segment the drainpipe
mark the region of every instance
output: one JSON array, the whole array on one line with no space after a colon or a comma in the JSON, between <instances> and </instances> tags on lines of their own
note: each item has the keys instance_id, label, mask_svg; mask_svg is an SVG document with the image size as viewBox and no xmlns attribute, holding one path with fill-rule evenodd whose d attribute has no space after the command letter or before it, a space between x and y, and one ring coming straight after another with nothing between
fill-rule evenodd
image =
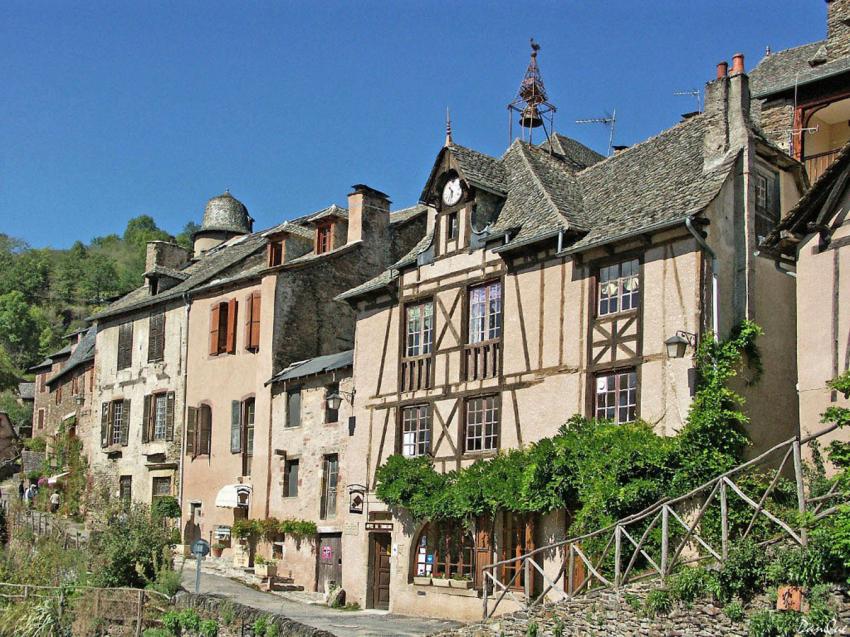
<instances>
[{"instance_id":1,"label":"drainpipe","mask_svg":"<svg viewBox=\"0 0 850 637\"><path fill-rule=\"evenodd\" d=\"M780 259L776 258L774 261L774 266L777 271L790 277L796 278L796 272L792 270L787 270L783 268Z\"/></svg>"},{"instance_id":2,"label":"drainpipe","mask_svg":"<svg viewBox=\"0 0 850 637\"><path fill-rule=\"evenodd\" d=\"M718 286L718 261L715 253L705 240L701 233L693 226L693 217L689 216L684 219L686 227L701 248L711 259L712 279L712 326L713 336L716 342L718 340L719 316L719 312L718 301L719 297Z\"/></svg>"},{"instance_id":3,"label":"drainpipe","mask_svg":"<svg viewBox=\"0 0 850 637\"><path fill-rule=\"evenodd\" d=\"M562 252L563 248L564 231L563 229L558 232L557 241L557 252L558 254Z\"/></svg>"},{"instance_id":4,"label":"drainpipe","mask_svg":"<svg viewBox=\"0 0 850 637\"><path fill-rule=\"evenodd\" d=\"M183 516L184 470L185 454L185 445L187 429L188 409L187 391L188 363L188 343L189 317L191 305L188 292L183 292L182 297L185 308L185 332L184 336L182 376L183 388L183 426L181 429L181 437L178 476L179 484L178 501L181 511L181 526L182 528Z\"/></svg>"}]
</instances>

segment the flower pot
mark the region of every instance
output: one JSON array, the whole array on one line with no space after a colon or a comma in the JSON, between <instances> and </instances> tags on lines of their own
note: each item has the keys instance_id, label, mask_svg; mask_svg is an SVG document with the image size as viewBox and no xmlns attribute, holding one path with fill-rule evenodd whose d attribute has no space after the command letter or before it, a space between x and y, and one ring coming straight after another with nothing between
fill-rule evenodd
<instances>
[{"instance_id":1,"label":"flower pot","mask_svg":"<svg viewBox=\"0 0 850 637\"><path fill-rule=\"evenodd\" d=\"M451 579L449 580L451 588L462 589L468 590L472 588L472 581L470 580Z\"/></svg>"},{"instance_id":2,"label":"flower pot","mask_svg":"<svg viewBox=\"0 0 850 637\"><path fill-rule=\"evenodd\" d=\"M414 576L413 581L415 585L426 586L431 585L431 576Z\"/></svg>"},{"instance_id":3,"label":"flower pot","mask_svg":"<svg viewBox=\"0 0 850 637\"><path fill-rule=\"evenodd\" d=\"M447 588L450 587L450 580L445 578L438 578L434 577L436 578L432 578L432 585L438 587L443 587Z\"/></svg>"},{"instance_id":4,"label":"flower pot","mask_svg":"<svg viewBox=\"0 0 850 637\"><path fill-rule=\"evenodd\" d=\"M259 577L265 578L272 577L276 575L276 564L265 563L263 564L255 564L254 569L254 573Z\"/></svg>"},{"instance_id":5,"label":"flower pot","mask_svg":"<svg viewBox=\"0 0 850 637\"><path fill-rule=\"evenodd\" d=\"M222 556L223 551L223 547L213 547L212 550L211 548L213 557L218 558Z\"/></svg>"}]
</instances>

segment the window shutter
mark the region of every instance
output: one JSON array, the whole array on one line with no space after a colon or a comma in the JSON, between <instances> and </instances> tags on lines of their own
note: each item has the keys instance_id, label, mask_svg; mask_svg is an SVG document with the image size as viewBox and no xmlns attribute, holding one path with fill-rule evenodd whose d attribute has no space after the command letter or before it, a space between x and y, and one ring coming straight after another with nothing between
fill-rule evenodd
<instances>
[{"instance_id":1,"label":"window shutter","mask_svg":"<svg viewBox=\"0 0 850 637\"><path fill-rule=\"evenodd\" d=\"M153 397L153 395L148 395L144 397L143 406L142 437L142 442L147 444L151 439L151 427L150 427Z\"/></svg>"},{"instance_id":2,"label":"window shutter","mask_svg":"<svg viewBox=\"0 0 850 637\"><path fill-rule=\"evenodd\" d=\"M162 361L164 355L164 330L165 316L163 312L159 312L150 316L149 323L148 358L148 362Z\"/></svg>"},{"instance_id":3,"label":"window shutter","mask_svg":"<svg viewBox=\"0 0 850 637\"><path fill-rule=\"evenodd\" d=\"M198 417L198 409L194 407L188 407L187 414L186 441L186 454L190 455L194 458L197 455L196 450L196 437Z\"/></svg>"},{"instance_id":4,"label":"window shutter","mask_svg":"<svg viewBox=\"0 0 850 637\"><path fill-rule=\"evenodd\" d=\"M127 322L119 325L117 368L120 370L131 366L132 362L133 326L133 322Z\"/></svg>"},{"instance_id":5,"label":"window shutter","mask_svg":"<svg viewBox=\"0 0 850 637\"><path fill-rule=\"evenodd\" d=\"M241 405L240 401L233 400L231 404L231 453L238 453L242 451L241 428Z\"/></svg>"},{"instance_id":6,"label":"window shutter","mask_svg":"<svg viewBox=\"0 0 850 637\"><path fill-rule=\"evenodd\" d=\"M227 331L226 352L230 354L235 353L236 349L236 334L238 301L234 298L229 300L228 304L227 325Z\"/></svg>"},{"instance_id":7,"label":"window shutter","mask_svg":"<svg viewBox=\"0 0 850 637\"><path fill-rule=\"evenodd\" d=\"M166 400L166 441L173 441L174 437L174 418L175 394L173 391L167 393Z\"/></svg>"},{"instance_id":8,"label":"window shutter","mask_svg":"<svg viewBox=\"0 0 850 637\"><path fill-rule=\"evenodd\" d=\"M251 307L250 314L251 314L250 333L249 343L251 348L255 350L259 349L260 339L261 298L260 292L253 292L250 303Z\"/></svg>"},{"instance_id":9,"label":"window shutter","mask_svg":"<svg viewBox=\"0 0 850 637\"><path fill-rule=\"evenodd\" d=\"M253 316L253 305L252 300L254 296L253 292L246 297L246 313L244 335L244 345L246 349L252 349L251 332L251 328Z\"/></svg>"},{"instance_id":10,"label":"window shutter","mask_svg":"<svg viewBox=\"0 0 850 637\"><path fill-rule=\"evenodd\" d=\"M208 406L203 406L201 409L199 423L198 450L198 455L202 454L211 455L211 438L212 416L211 408Z\"/></svg>"},{"instance_id":11,"label":"window shutter","mask_svg":"<svg viewBox=\"0 0 850 637\"><path fill-rule=\"evenodd\" d=\"M209 353L216 356L219 352L219 332L220 310L220 306L217 304L211 308L210 325L210 344Z\"/></svg>"},{"instance_id":12,"label":"window shutter","mask_svg":"<svg viewBox=\"0 0 850 637\"><path fill-rule=\"evenodd\" d=\"M120 427L121 425L121 446L128 446L129 434L130 412L130 399L124 399L123 404L122 413Z\"/></svg>"},{"instance_id":13,"label":"window shutter","mask_svg":"<svg viewBox=\"0 0 850 637\"><path fill-rule=\"evenodd\" d=\"M101 428L101 447L104 448L107 446L109 429L109 417L110 403L104 402L102 405Z\"/></svg>"}]
</instances>

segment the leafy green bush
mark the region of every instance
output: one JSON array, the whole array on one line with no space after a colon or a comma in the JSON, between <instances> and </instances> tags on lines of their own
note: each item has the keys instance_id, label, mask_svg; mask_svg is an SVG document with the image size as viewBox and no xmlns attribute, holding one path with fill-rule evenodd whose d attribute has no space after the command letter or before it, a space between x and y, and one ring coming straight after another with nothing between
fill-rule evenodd
<instances>
[{"instance_id":1,"label":"leafy green bush","mask_svg":"<svg viewBox=\"0 0 850 637\"><path fill-rule=\"evenodd\" d=\"M736 600L725 605L723 609L724 614L732 621L738 623L742 622L745 617L744 607L740 601Z\"/></svg>"},{"instance_id":2,"label":"leafy green bush","mask_svg":"<svg viewBox=\"0 0 850 637\"><path fill-rule=\"evenodd\" d=\"M538 624L534 621L531 621L527 627L526 633L526 637L538 637L539 628Z\"/></svg>"},{"instance_id":3,"label":"leafy green bush","mask_svg":"<svg viewBox=\"0 0 850 637\"><path fill-rule=\"evenodd\" d=\"M172 496L160 496L155 499L151 506L151 514L161 518L179 518L181 514L181 510L176 498Z\"/></svg>"},{"instance_id":4,"label":"leafy green bush","mask_svg":"<svg viewBox=\"0 0 850 637\"><path fill-rule=\"evenodd\" d=\"M163 614L161 618L161 622L170 635L179 635L181 628L180 614L179 611L171 610Z\"/></svg>"},{"instance_id":5,"label":"leafy green bush","mask_svg":"<svg viewBox=\"0 0 850 637\"><path fill-rule=\"evenodd\" d=\"M649 617L654 617L658 615L666 615L672 610L673 604L673 600L669 591L663 588L659 588L651 591L647 596L644 603L644 614Z\"/></svg>"},{"instance_id":6,"label":"leafy green bush","mask_svg":"<svg viewBox=\"0 0 850 637\"><path fill-rule=\"evenodd\" d=\"M299 539L315 536L317 532L317 525L313 521L294 519L284 519L279 522L278 527L278 532Z\"/></svg>"},{"instance_id":7,"label":"leafy green bush","mask_svg":"<svg viewBox=\"0 0 850 637\"><path fill-rule=\"evenodd\" d=\"M736 596L747 602L754 595L763 590L766 582L767 557L764 550L751 540L746 540L733 545L730 549L727 560L722 564L717 574L719 598L723 601L727 601Z\"/></svg>"},{"instance_id":8,"label":"leafy green bush","mask_svg":"<svg viewBox=\"0 0 850 637\"><path fill-rule=\"evenodd\" d=\"M172 637L172 634L168 630L159 628L148 628L143 633L143 637Z\"/></svg>"},{"instance_id":9,"label":"leafy green bush","mask_svg":"<svg viewBox=\"0 0 850 637\"><path fill-rule=\"evenodd\" d=\"M783 548L778 551L774 559L768 566L766 572L768 581L776 585L788 584L806 587L810 587L824 580L828 569L828 559L821 547L814 542L805 547Z\"/></svg>"},{"instance_id":10,"label":"leafy green bush","mask_svg":"<svg viewBox=\"0 0 850 637\"><path fill-rule=\"evenodd\" d=\"M159 592L169 597L173 597L181 588L181 574L169 568L163 568L158 571L155 580L147 585L146 588Z\"/></svg>"},{"instance_id":11,"label":"leafy green bush","mask_svg":"<svg viewBox=\"0 0 850 637\"><path fill-rule=\"evenodd\" d=\"M41 437L36 437L32 438L28 438L23 440L23 446L28 450L36 452L44 452L46 449L46 439ZM38 473L36 472L29 472L32 473Z\"/></svg>"},{"instance_id":12,"label":"leafy green bush","mask_svg":"<svg viewBox=\"0 0 850 637\"><path fill-rule=\"evenodd\" d=\"M258 637L265 636L268 626L268 620L266 616L261 616L255 620L252 626L252 630L254 637Z\"/></svg>"},{"instance_id":13,"label":"leafy green bush","mask_svg":"<svg viewBox=\"0 0 850 637\"><path fill-rule=\"evenodd\" d=\"M763 610L752 615L748 623L748 634L752 637L793 637L799 630L804 619L801 614L793 611L781 611Z\"/></svg>"},{"instance_id":14,"label":"leafy green bush","mask_svg":"<svg viewBox=\"0 0 850 637\"><path fill-rule=\"evenodd\" d=\"M266 628L265 637L279 637L280 633L280 629L276 623L272 623Z\"/></svg>"},{"instance_id":15,"label":"leafy green bush","mask_svg":"<svg viewBox=\"0 0 850 637\"><path fill-rule=\"evenodd\" d=\"M251 519L239 519L234 522L231 529L232 533L236 538L250 542L255 542L262 536L263 530L260 520Z\"/></svg>"},{"instance_id":16,"label":"leafy green bush","mask_svg":"<svg viewBox=\"0 0 850 637\"><path fill-rule=\"evenodd\" d=\"M200 622L198 633L201 637L217 637L219 632L219 624L213 619L208 619ZM268 637L269 633L267 629L266 636Z\"/></svg>"},{"instance_id":17,"label":"leafy green bush","mask_svg":"<svg viewBox=\"0 0 850 637\"><path fill-rule=\"evenodd\" d=\"M668 587L673 598L684 603L689 604L711 592L715 589L714 583L717 579L715 573L704 568L694 567L696 568L686 568L681 571L670 578L668 583Z\"/></svg>"}]
</instances>

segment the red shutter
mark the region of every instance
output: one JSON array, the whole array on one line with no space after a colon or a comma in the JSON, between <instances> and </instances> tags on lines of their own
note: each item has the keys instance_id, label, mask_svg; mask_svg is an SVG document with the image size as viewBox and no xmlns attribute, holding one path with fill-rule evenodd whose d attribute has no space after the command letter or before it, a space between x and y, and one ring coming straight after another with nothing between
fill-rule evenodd
<instances>
[{"instance_id":1,"label":"red shutter","mask_svg":"<svg viewBox=\"0 0 850 637\"><path fill-rule=\"evenodd\" d=\"M251 328L253 317L253 305L252 301L254 294L253 292L246 297L246 312L244 336L245 349L252 349L251 332Z\"/></svg>"},{"instance_id":2,"label":"red shutter","mask_svg":"<svg viewBox=\"0 0 850 637\"><path fill-rule=\"evenodd\" d=\"M216 356L219 352L219 332L220 310L220 306L217 304L211 308L210 323L210 348L209 353Z\"/></svg>"},{"instance_id":3,"label":"red shutter","mask_svg":"<svg viewBox=\"0 0 850 637\"><path fill-rule=\"evenodd\" d=\"M236 333L238 301L234 298L229 300L228 304L227 325L227 331L226 352L231 354L236 352Z\"/></svg>"},{"instance_id":4,"label":"red shutter","mask_svg":"<svg viewBox=\"0 0 850 637\"><path fill-rule=\"evenodd\" d=\"M260 292L254 292L252 299L252 312L251 335L251 345L254 350L259 349L260 341L261 300Z\"/></svg>"}]
</instances>

